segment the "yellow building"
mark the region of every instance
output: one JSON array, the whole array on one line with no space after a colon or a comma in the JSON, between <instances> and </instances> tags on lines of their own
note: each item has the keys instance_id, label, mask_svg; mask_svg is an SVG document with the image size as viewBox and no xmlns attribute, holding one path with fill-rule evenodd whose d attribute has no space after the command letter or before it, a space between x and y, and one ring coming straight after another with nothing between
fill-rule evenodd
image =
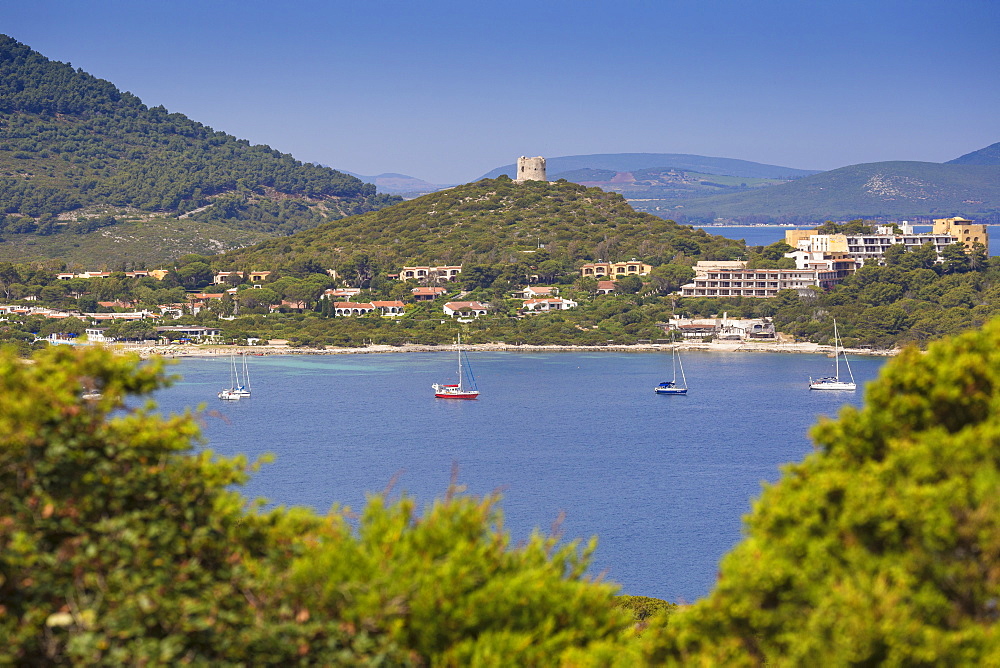
<instances>
[{"instance_id":1,"label":"yellow building","mask_svg":"<svg viewBox=\"0 0 1000 668\"><path fill-rule=\"evenodd\" d=\"M964 245L970 251L975 243L980 243L988 248L988 233L986 224L976 224L972 221L960 217L933 219L933 234L948 234Z\"/></svg>"},{"instance_id":2,"label":"yellow building","mask_svg":"<svg viewBox=\"0 0 1000 668\"><path fill-rule=\"evenodd\" d=\"M580 269L581 276L597 277L602 276L613 278L628 276L641 276L649 274L652 269L651 265L634 260L626 262L619 262L615 263L605 262L590 263L582 265Z\"/></svg>"}]
</instances>

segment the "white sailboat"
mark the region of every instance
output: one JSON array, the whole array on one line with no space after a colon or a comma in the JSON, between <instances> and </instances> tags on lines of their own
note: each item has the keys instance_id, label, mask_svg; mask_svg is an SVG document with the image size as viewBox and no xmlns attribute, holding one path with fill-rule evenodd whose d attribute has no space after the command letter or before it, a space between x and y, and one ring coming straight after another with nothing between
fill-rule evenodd
<instances>
[{"instance_id":1,"label":"white sailboat","mask_svg":"<svg viewBox=\"0 0 1000 668\"><path fill-rule=\"evenodd\" d=\"M467 399L476 399L480 393L477 388L471 372L471 366L469 369L469 380L467 384L463 377L463 352L461 346L460 333L457 341L458 359L458 384L436 384L432 385L436 398ZM467 357L464 364L468 365Z\"/></svg>"},{"instance_id":2,"label":"white sailboat","mask_svg":"<svg viewBox=\"0 0 1000 668\"><path fill-rule=\"evenodd\" d=\"M654 392L658 394L673 395L686 395L688 390L686 379L681 359L676 347L672 347L672 359L673 377L671 381L665 381L660 383L654 388ZM682 386L677 386L677 371L679 367L682 381Z\"/></svg>"},{"instance_id":3,"label":"white sailboat","mask_svg":"<svg viewBox=\"0 0 1000 668\"><path fill-rule=\"evenodd\" d=\"M809 386L811 390L842 390L851 391L856 390L856 385L844 350L837 329L836 321L833 320L835 356L835 372L834 376L825 377L814 380L810 378ZM840 378L839 364L842 354L844 359L845 367L850 378L849 382Z\"/></svg>"},{"instance_id":4,"label":"white sailboat","mask_svg":"<svg viewBox=\"0 0 1000 668\"><path fill-rule=\"evenodd\" d=\"M237 366L235 352L231 357L231 382L230 387L222 390L217 394L218 398L225 400L238 400L244 397L250 397L251 395L246 357L243 357L243 362L244 382L240 382L240 377L239 370Z\"/></svg>"}]
</instances>

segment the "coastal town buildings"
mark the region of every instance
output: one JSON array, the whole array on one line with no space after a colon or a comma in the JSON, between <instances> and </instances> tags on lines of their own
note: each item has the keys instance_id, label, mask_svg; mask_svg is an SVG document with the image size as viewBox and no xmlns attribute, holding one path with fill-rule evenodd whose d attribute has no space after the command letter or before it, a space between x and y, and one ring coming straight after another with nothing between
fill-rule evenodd
<instances>
[{"instance_id":1,"label":"coastal town buildings","mask_svg":"<svg viewBox=\"0 0 1000 668\"><path fill-rule=\"evenodd\" d=\"M798 268L804 268L818 262L826 263L826 268L833 268L832 261L840 261L839 271L850 271L847 259L853 259L857 268L870 261L880 262L888 248L901 244L909 250L918 249L926 243L932 243L939 262L943 262L944 249L957 243L963 245L968 253L978 243L988 248L987 227L963 218L934 219L932 231L928 233L915 233L912 225L905 221L898 224L876 226L873 234L820 234L815 230L789 230L785 232L785 241L796 250L786 256L795 257Z\"/></svg>"},{"instance_id":2,"label":"coastal town buildings","mask_svg":"<svg viewBox=\"0 0 1000 668\"><path fill-rule=\"evenodd\" d=\"M652 270L652 266L634 259L627 262L599 262L583 264L580 268L581 276L590 277L620 278L626 276L641 276L649 274Z\"/></svg>"},{"instance_id":3,"label":"coastal town buildings","mask_svg":"<svg viewBox=\"0 0 1000 668\"><path fill-rule=\"evenodd\" d=\"M722 341L761 341L776 340L777 334L770 318L751 319L729 318L726 313L720 318L672 318L666 323L658 324L667 333L675 332L686 340L702 340L708 338L716 339Z\"/></svg>"}]
</instances>

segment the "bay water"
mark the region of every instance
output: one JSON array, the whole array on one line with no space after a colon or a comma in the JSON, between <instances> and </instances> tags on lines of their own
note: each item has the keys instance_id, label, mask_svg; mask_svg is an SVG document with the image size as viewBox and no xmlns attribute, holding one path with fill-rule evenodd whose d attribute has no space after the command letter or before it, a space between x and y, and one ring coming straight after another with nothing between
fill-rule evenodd
<instances>
[{"instance_id":1,"label":"bay water","mask_svg":"<svg viewBox=\"0 0 1000 668\"><path fill-rule=\"evenodd\" d=\"M220 402L215 394L230 383L228 358L183 358L170 369L182 379L154 396L162 412L173 413L201 404L205 446L222 455L274 453L276 461L263 467L241 491L249 498L266 498L271 505L307 506L324 513L335 503L361 510L368 494L388 490L392 498L406 492L423 507L446 492L454 465L468 492L481 495L501 490L505 527L517 543L536 529L549 533L555 523L565 540L599 538L590 573L620 584L622 593L651 596L675 602L692 602L710 592L721 556L741 539L742 519L765 482L777 481L782 464L799 461L813 449L806 432L822 416L833 416L846 404L861 404L863 384L876 376L884 358L851 357L858 392L810 392L807 378L832 374L834 360L824 355L723 352L684 352L683 361L690 388L689 396L656 396L653 386L671 378L670 353L567 352L555 353L471 352L469 356L482 394L476 401L434 399L431 384L457 378L454 351L426 353L264 356L249 358L253 397L236 402Z\"/></svg>"}]
</instances>

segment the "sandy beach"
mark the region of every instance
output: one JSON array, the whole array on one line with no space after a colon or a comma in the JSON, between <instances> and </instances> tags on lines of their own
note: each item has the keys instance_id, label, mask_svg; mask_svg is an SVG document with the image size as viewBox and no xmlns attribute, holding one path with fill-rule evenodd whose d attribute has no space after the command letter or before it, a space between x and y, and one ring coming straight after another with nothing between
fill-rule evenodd
<instances>
[{"instance_id":1,"label":"sandy beach","mask_svg":"<svg viewBox=\"0 0 1000 668\"><path fill-rule=\"evenodd\" d=\"M666 351L674 347L680 350L720 353L800 353L833 355L835 347L811 343L739 341L707 342L681 342L670 344L644 343L640 344L587 346L581 345L517 345L501 343L468 344L463 347L469 351L550 352L651 352ZM411 352L442 352L455 350L453 345L423 345L419 344L391 345L371 345L360 347L314 348L283 345L243 346L200 344L170 344L160 345L118 344L113 347L122 352L132 352L144 357L159 355L170 358L224 356L239 354L254 356L281 355L317 355L372 354ZM845 352L854 355L879 356L895 356L900 349L880 350L849 348Z\"/></svg>"}]
</instances>

